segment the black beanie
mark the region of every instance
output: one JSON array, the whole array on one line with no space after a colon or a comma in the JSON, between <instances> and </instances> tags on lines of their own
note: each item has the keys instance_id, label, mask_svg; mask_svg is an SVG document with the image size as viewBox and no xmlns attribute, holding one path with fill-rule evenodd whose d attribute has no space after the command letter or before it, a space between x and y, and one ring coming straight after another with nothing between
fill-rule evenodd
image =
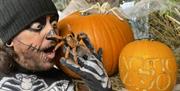
<instances>
[{"instance_id":1,"label":"black beanie","mask_svg":"<svg viewBox=\"0 0 180 91\"><path fill-rule=\"evenodd\" d=\"M35 20L43 16L51 14L58 16L56 8L54 4L51 0L0 0L0 38L3 42L4 43L8 42L10 40L14 37L19 33L21 32L24 27L30 24Z\"/></svg>"}]
</instances>

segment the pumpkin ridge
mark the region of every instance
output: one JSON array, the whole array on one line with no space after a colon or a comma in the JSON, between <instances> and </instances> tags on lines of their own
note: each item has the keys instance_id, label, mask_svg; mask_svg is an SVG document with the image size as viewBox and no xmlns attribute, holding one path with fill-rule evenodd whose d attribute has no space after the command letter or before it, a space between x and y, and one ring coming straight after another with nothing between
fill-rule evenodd
<instances>
[{"instance_id":1,"label":"pumpkin ridge","mask_svg":"<svg viewBox=\"0 0 180 91\"><path fill-rule=\"evenodd\" d=\"M101 29L102 27L100 27L100 29L97 29L96 24L98 25L100 25L100 22L96 22L96 24L95 23L92 23L93 26L95 26L93 28L95 28L94 34L96 34L97 35L97 33L100 33L100 34L98 34L99 36L98 37L101 35L102 38L101 39L96 39L96 42L98 42L98 41L104 41L104 38L106 37L104 34L104 33L102 33L103 30ZM98 51L98 48L101 48L101 46L107 46L105 45L105 42L102 43L102 45L99 45L99 46L96 45L97 47L96 47ZM99 19L99 21L102 21L101 18L94 17L96 21L96 19ZM97 23L98 23L98 24ZM102 34L102 35L101 34ZM104 50L103 51L104 51ZM103 55L103 54L102 54Z\"/></svg>"},{"instance_id":2,"label":"pumpkin ridge","mask_svg":"<svg viewBox=\"0 0 180 91\"><path fill-rule=\"evenodd\" d=\"M114 27L119 30L116 30L117 34L122 38L118 38L118 44L121 44L117 47L120 49L118 50L118 54L116 55L118 55L117 60L119 60L119 55L122 50L122 49L123 47L124 45L125 46L124 42L125 43L127 43L126 36L122 35L125 34L121 32L124 32L122 28L121 27L120 25L119 27L119 22L121 21L117 21L113 19L112 19L114 23ZM120 61L116 61L117 65L118 64L116 68L119 70L118 68L119 62ZM121 49L118 47L120 47L122 47ZM113 16L113 18L114 18L114 17ZM115 18L116 18L116 17L115 16ZM117 22L118 22L118 23L117 24Z\"/></svg>"},{"instance_id":3,"label":"pumpkin ridge","mask_svg":"<svg viewBox=\"0 0 180 91\"><path fill-rule=\"evenodd\" d=\"M103 36L102 37L101 39L103 39L102 41L104 41L104 39L104 38L108 37L104 35L108 35L103 31L105 31L103 27L102 29L102 26L104 27L104 25L102 23L98 22L99 25L102 25L100 26L98 27L100 27L99 30L96 30L96 32L99 31L102 32L99 34ZM101 42L104 44L101 46L104 46L104 48L103 51L105 51L104 49L107 49L108 47L106 43L106 42ZM97 17L97 19L94 19L99 21L102 20L101 17ZM103 54L101 55L105 56L105 53L103 52ZM105 62L104 58L102 61L103 62ZM110 66L105 66L104 64L104 67L108 67ZM109 72L107 70L109 70L105 68L107 72ZM92 24L96 26L94 23ZM100 46L101 45L97 46L100 47ZM96 21L96 23L97 23L97 22Z\"/></svg>"},{"instance_id":4,"label":"pumpkin ridge","mask_svg":"<svg viewBox=\"0 0 180 91\"><path fill-rule=\"evenodd\" d=\"M127 30L131 30L132 29L125 30L127 29L123 29L120 27L122 26L115 25L119 28L117 29L121 29L121 30L118 31L121 37L122 37L121 40L122 38L121 42L124 42L121 44L126 44L131 41L133 40L129 40L133 38L126 39L128 38L125 36L130 34L131 33ZM121 45L124 46L126 45ZM119 21L118 20L118 22L119 22ZM115 24L116 24L116 23L115 22ZM133 34L132 33L132 35L133 35ZM121 51L121 50L120 49L120 51Z\"/></svg>"},{"instance_id":5,"label":"pumpkin ridge","mask_svg":"<svg viewBox=\"0 0 180 91\"><path fill-rule=\"evenodd\" d=\"M91 31L93 35L93 39L94 39L94 45L93 46L95 46L95 48L97 48L96 50L98 50L98 46L97 46L97 37L95 32L97 32L96 28L95 28L96 26L95 27L93 22L94 20L93 19L90 19L90 21L89 21L90 23L89 24L92 24L90 25L92 29L91 29ZM90 21L91 21L91 22Z\"/></svg>"},{"instance_id":6,"label":"pumpkin ridge","mask_svg":"<svg viewBox=\"0 0 180 91\"><path fill-rule=\"evenodd\" d=\"M118 47L123 47L124 45L123 45L125 42L123 41L125 39L123 38L124 36L122 35L122 33L121 33L122 30L120 29L119 24L117 23L117 21L114 20L114 19L112 19L112 22L115 22L113 23L114 25L112 25L114 27L116 31L115 32L117 32L117 33L115 33L118 36L122 38L116 38L117 41L116 41L117 44L116 46L117 46L116 48L118 48L116 52L117 52L117 57L116 60L119 60L119 55L121 51L121 48ZM119 61L116 61L116 64L118 64ZM118 69L118 65L116 67L115 69ZM118 22L120 22L118 21ZM119 44L121 44L119 45Z\"/></svg>"},{"instance_id":7,"label":"pumpkin ridge","mask_svg":"<svg viewBox=\"0 0 180 91\"><path fill-rule=\"evenodd\" d=\"M97 32L103 32L99 34L103 36L102 37L101 39L103 39L107 37L108 36L104 36L108 34L106 33L105 33L107 29L104 27L106 27L105 24L103 24L98 22L97 21L95 25L95 23L91 23L93 27L95 30L93 34L95 35ZM100 20L98 21L102 22L103 17L102 19L103 16L100 17L94 17L94 20L92 19L93 21L96 20ZM108 71L106 72L109 72L111 74L112 67L111 67L109 71L109 67L111 66L113 65L111 64L112 65L108 66L110 65L106 66L103 67L108 67L106 70ZM103 45L102 46L106 47L104 49L107 49L109 47L107 43L108 42L103 42ZM99 26L100 27L99 30L96 29L97 25L101 25L101 27ZM106 61L108 60L103 60L103 62L108 63ZM99 47L102 45L97 46ZM105 53L102 54L105 55ZM103 23L104 23L104 22L103 21ZM107 24L106 23L106 25L107 25ZM102 29L102 27L103 27L103 28ZM97 40L96 39L96 41L97 41ZM104 51L105 50L103 50L103 51Z\"/></svg>"},{"instance_id":8,"label":"pumpkin ridge","mask_svg":"<svg viewBox=\"0 0 180 91\"><path fill-rule=\"evenodd\" d=\"M114 49L114 47L113 48L113 56L116 56L114 57L113 58L113 63L114 63L112 67L114 67L111 69L117 69L117 70L114 70L114 72L117 72L118 69L118 67L116 64L118 63L117 59L118 61L119 49L120 49L118 45L120 42L120 38L117 38L113 36L113 39L114 43L113 41L113 46L115 46L115 48L118 48L116 49ZM114 33L112 34L117 36L120 34L118 33L116 32L120 30L116 27L120 25L115 24L118 23L113 21L115 20L111 19L112 25L111 23L112 30L110 31ZM109 21L108 23L110 23Z\"/></svg>"},{"instance_id":9,"label":"pumpkin ridge","mask_svg":"<svg viewBox=\"0 0 180 91\"><path fill-rule=\"evenodd\" d=\"M122 29L121 25L120 27L117 23L115 23L119 30L120 29L119 31L118 31L120 35L122 38L121 43L123 41L124 44L125 42L126 40L127 42L126 36L123 35L125 34L124 31L126 30ZM119 23L121 22L119 21L118 21ZM124 46L123 44L122 46Z\"/></svg>"},{"instance_id":10,"label":"pumpkin ridge","mask_svg":"<svg viewBox=\"0 0 180 91\"><path fill-rule=\"evenodd\" d=\"M113 19L114 25L116 29L119 29L117 31L119 35L121 36L121 40L119 42L122 42L123 41L124 44L125 39L124 39L124 35L122 34L123 31L122 31L121 26L119 26L119 21L118 21L118 24L117 21ZM113 17L114 18L114 17ZM121 29L121 30L120 30ZM122 32L121 31L122 31ZM123 36L122 36L123 35Z\"/></svg>"},{"instance_id":11,"label":"pumpkin ridge","mask_svg":"<svg viewBox=\"0 0 180 91\"><path fill-rule=\"evenodd\" d=\"M127 37L125 35L128 35L130 34L133 35L133 33L132 33L133 31L132 32L127 30L131 30L131 28L130 28L131 26L129 25L129 23L125 21L118 21L116 19L113 20L118 22L121 23L121 26L117 26L120 27L122 30L121 30L122 31L123 38L126 43L127 41L132 41L128 39L132 39L132 38L129 38L127 39ZM113 17L113 18L117 18L117 17ZM132 35L131 37L133 37ZM115 24L116 24L116 23ZM123 23L123 24L122 23ZM123 25L123 26L122 26ZM126 26L126 27L125 26ZM128 27L127 27L128 26Z\"/></svg>"},{"instance_id":12,"label":"pumpkin ridge","mask_svg":"<svg viewBox=\"0 0 180 91\"><path fill-rule=\"evenodd\" d=\"M109 28L107 28L107 26L108 24L107 24L109 21L107 20L107 18L103 18L105 22L103 22L103 25L104 25L106 31L105 31L107 33L106 35L108 35L109 36L109 39L110 41L109 41L110 43L109 43L109 46L110 46L110 51L112 47L112 52L111 55L113 56L114 52L113 42L112 42L113 38L111 37L111 35L110 35L111 33L109 32ZM110 68L111 70L110 70L110 74L112 74L114 72L114 70L112 70L114 66L114 64L113 63L114 63L114 57L112 57L112 59L110 59L110 61L113 61L113 62L110 62L111 63L111 68ZM109 18L109 17L108 17ZM109 49L109 48L108 48ZM113 71L113 72L112 71Z\"/></svg>"},{"instance_id":13,"label":"pumpkin ridge","mask_svg":"<svg viewBox=\"0 0 180 91\"><path fill-rule=\"evenodd\" d=\"M115 57L113 57L113 62L114 63L113 66L112 65L113 69L117 69L113 71L116 72L118 71L118 65L115 64L118 64L118 61L117 61L119 57L118 57L120 52L120 48L119 48L118 44L120 44L119 40L121 40L119 38L113 37L114 39L113 39L113 42L114 43L113 46L115 46L115 48L117 48L117 49L114 49L113 54L116 54L114 55ZM111 19L111 20L113 23L112 23L113 25L111 25L111 26L113 30L112 30L114 33L112 34L117 35L117 36L120 35L116 32L120 30L118 28L116 28L116 26L120 26L116 24L117 22L114 23L113 21L114 21L114 19ZM113 17L112 15L111 17ZM114 47L113 47L114 48Z\"/></svg>"}]
</instances>

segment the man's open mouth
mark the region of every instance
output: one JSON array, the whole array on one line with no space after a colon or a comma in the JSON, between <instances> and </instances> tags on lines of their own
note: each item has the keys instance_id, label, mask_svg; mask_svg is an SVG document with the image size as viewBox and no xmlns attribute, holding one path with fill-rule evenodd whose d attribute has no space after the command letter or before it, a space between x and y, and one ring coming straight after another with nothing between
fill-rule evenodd
<instances>
[{"instance_id":1,"label":"man's open mouth","mask_svg":"<svg viewBox=\"0 0 180 91\"><path fill-rule=\"evenodd\" d=\"M55 46L48 46L48 47L41 49L41 52L45 53L45 55L46 59L51 60L55 57L55 51L54 50Z\"/></svg>"},{"instance_id":2,"label":"man's open mouth","mask_svg":"<svg viewBox=\"0 0 180 91\"><path fill-rule=\"evenodd\" d=\"M46 53L52 52L54 50L55 46L48 46L50 47L43 48L42 51Z\"/></svg>"}]
</instances>

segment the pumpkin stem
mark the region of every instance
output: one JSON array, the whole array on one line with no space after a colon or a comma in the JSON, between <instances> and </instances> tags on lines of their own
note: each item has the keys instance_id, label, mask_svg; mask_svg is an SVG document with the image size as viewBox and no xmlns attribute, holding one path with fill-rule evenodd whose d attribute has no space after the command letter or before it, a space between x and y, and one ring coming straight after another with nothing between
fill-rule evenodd
<instances>
[{"instance_id":1,"label":"pumpkin stem","mask_svg":"<svg viewBox=\"0 0 180 91\"><path fill-rule=\"evenodd\" d=\"M80 11L81 15L86 16L86 15L90 15L92 13L107 14L112 13L113 14L121 20L125 20L122 18L123 14L120 14L123 12L119 11L120 10L116 7L111 8L110 4L107 2L103 3L102 6L99 2L95 4L91 6L91 7L84 10L82 10Z\"/></svg>"}]
</instances>

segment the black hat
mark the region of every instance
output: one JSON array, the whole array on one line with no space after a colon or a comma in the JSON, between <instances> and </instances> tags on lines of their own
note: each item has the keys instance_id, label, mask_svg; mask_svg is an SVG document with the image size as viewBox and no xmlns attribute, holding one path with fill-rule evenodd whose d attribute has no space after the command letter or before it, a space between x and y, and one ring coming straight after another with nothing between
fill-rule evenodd
<instances>
[{"instance_id":1,"label":"black hat","mask_svg":"<svg viewBox=\"0 0 180 91\"><path fill-rule=\"evenodd\" d=\"M30 24L35 20L41 17L46 15L53 14L57 16L58 18L58 14L56 8L54 4L51 0L0 0L0 39L5 43L7 42L17 35L17 34L21 32L24 27Z\"/></svg>"}]
</instances>

